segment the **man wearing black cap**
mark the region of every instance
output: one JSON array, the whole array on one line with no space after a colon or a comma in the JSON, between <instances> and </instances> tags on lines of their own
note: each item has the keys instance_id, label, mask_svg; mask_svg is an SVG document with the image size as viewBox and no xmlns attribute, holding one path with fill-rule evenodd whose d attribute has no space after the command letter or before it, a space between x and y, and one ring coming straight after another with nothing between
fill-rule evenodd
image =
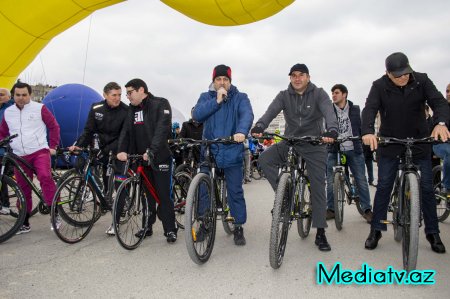
<instances>
[{"instance_id":1,"label":"man wearing black cap","mask_svg":"<svg viewBox=\"0 0 450 299\"><path fill-rule=\"evenodd\" d=\"M449 118L449 111L445 100L425 73L419 73L413 71L405 54L397 52L388 56L385 61L386 69L386 74L379 79L374 81L366 101L365 107L362 113L362 128L363 142L370 146L372 150L377 149L377 140L374 134L374 124L377 113L380 112L381 118L381 125L379 131L379 136L402 138L421 138L429 136L429 129L425 117L425 104L429 105L434 111L435 121L432 135L436 140L439 136L445 142L450 136L446 123ZM375 249L381 236L381 230L386 231L386 225L379 221L387 219L387 212L390 195L392 190L399 162L399 157L405 149L400 145L386 145L378 148L377 154L378 166L378 183L374 201L373 216L370 233L365 243L365 249ZM430 242L432 250L438 253L445 253L445 247L440 238L436 209L436 204L433 192L431 162L430 156L431 152L431 145L416 145L413 149L413 162L420 167L421 175L421 204L425 225L426 238Z\"/></svg>"},{"instance_id":2,"label":"man wearing black cap","mask_svg":"<svg viewBox=\"0 0 450 299\"><path fill-rule=\"evenodd\" d=\"M323 136L323 142L332 143L338 135L338 125L336 115L333 110L331 101L327 93L321 88L316 87L310 80L309 70L305 64L296 64L289 70L290 82L287 90L281 91L272 102L263 116L257 121L255 126L251 131L254 136L260 136L273 120L282 110L286 123L285 135L298 137L307 136ZM329 251L331 248L325 235L327 202L324 185L325 179L327 155L327 148L323 145L300 144L296 146L296 151L306 159L306 166L311 185L311 193L313 209L312 226L317 228L315 243L321 251ZM260 155L259 160L261 167L273 189L277 189L278 165L286 161L288 148L284 141L271 146ZM324 127L324 119L326 124L326 131Z\"/></svg>"},{"instance_id":3,"label":"man wearing black cap","mask_svg":"<svg viewBox=\"0 0 450 299\"><path fill-rule=\"evenodd\" d=\"M242 168L244 147L242 143L248 134L253 121L253 111L247 94L239 92L237 88L231 84L231 68L225 65L219 65L214 68L212 78L213 82L209 85L209 91L201 94L192 114L194 120L203 123L204 129L203 134L203 138L209 140L231 136L240 144L216 144L211 149L215 157L217 166L224 171L231 215L234 219L235 230L234 231L234 243L239 246L246 244L242 226L246 221L247 216L246 211L246 205L242 187L243 173Z\"/></svg>"}]
</instances>

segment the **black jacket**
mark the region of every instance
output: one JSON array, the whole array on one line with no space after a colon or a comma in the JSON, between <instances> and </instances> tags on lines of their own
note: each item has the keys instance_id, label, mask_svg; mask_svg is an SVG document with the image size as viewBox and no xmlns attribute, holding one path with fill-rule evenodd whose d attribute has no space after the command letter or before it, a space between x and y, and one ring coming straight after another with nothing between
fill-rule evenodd
<instances>
[{"instance_id":1,"label":"black jacket","mask_svg":"<svg viewBox=\"0 0 450 299\"><path fill-rule=\"evenodd\" d=\"M358 105L354 105L350 100L347 100L347 101L349 105L349 118L351 123L352 131L352 136L361 136L361 123L360 108ZM362 144L361 140L355 140L354 142L353 140L354 152L358 154L364 153L363 152ZM331 152L337 152L337 145L332 144L328 146L328 151ZM336 108L333 104L334 113L335 112L337 118L337 113Z\"/></svg>"},{"instance_id":2,"label":"black jacket","mask_svg":"<svg viewBox=\"0 0 450 299\"><path fill-rule=\"evenodd\" d=\"M108 154L111 149L115 153L117 152L118 140L119 136L128 113L128 106L121 102L118 107L112 108L104 101L92 104L84 129L83 134L77 139L76 146L85 147L92 143L94 133L98 134L99 138L100 147L105 154Z\"/></svg>"},{"instance_id":3,"label":"black jacket","mask_svg":"<svg viewBox=\"0 0 450 299\"><path fill-rule=\"evenodd\" d=\"M135 145L138 142L143 143L143 147L148 148L154 156L154 162L158 164L166 161L171 155L167 141L171 138L171 124L172 116L171 107L167 99L156 97L150 94L142 102L141 104L143 112L144 124L147 138L140 138L138 139L133 129L134 116L137 109L137 107L130 105L128 116L119 138L119 152L125 152L131 154L144 154L142 153L137 153Z\"/></svg>"},{"instance_id":4,"label":"black jacket","mask_svg":"<svg viewBox=\"0 0 450 299\"><path fill-rule=\"evenodd\" d=\"M196 140L200 140L202 139L203 131L203 125L202 123L194 122L191 118L188 122L183 122L182 127L180 133L178 137L181 138L191 138Z\"/></svg>"},{"instance_id":5,"label":"black jacket","mask_svg":"<svg viewBox=\"0 0 450 299\"><path fill-rule=\"evenodd\" d=\"M439 122L447 122L449 118L449 108L442 94L438 91L433 83L425 73L421 73L413 72L408 83L405 87L401 88L394 85L387 75L382 76L379 80L374 81L365 104L362 114L362 135L375 133L374 122L378 111L380 112L381 122L379 133L380 136L402 138L421 138L429 136L429 130L425 116L425 106L426 102L430 106L434 113L434 126ZM392 158L400 156L404 152L404 147L400 145L380 146L377 153L380 156L392 157ZM418 145L413 150L413 155L422 158L428 158L431 153L431 146L427 145Z\"/></svg>"}]
</instances>

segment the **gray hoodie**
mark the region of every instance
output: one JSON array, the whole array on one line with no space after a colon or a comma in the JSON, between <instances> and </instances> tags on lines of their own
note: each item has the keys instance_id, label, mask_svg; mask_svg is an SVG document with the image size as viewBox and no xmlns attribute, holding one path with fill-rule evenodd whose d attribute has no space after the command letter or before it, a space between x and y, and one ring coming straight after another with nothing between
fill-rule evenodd
<instances>
[{"instance_id":1,"label":"gray hoodie","mask_svg":"<svg viewBox=\"0 0 450 299\"><path fill-rule=\"evenodd\" d=\"M286 122L286 126L285 135L298 137L305 136L320 136L325 130L330 131L338 131L338 124L336 116L333 110L332 103L327 93L321 88L316 87L311 81L307 87L303 95L297 94L290 83L288 89L280 92L272 102L262 117L257 121L256 125L264 129L268 127L271 121L282 111ZM326 126L324 129L324 119Z\"/></svg>"}]
</instances>

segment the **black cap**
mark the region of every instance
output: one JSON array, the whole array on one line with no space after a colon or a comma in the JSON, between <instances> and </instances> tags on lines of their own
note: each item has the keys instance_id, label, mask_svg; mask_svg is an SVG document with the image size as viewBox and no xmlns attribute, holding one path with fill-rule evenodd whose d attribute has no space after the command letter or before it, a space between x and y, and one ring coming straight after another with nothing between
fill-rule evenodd
<instances>
[{"instance_id":1,"label":"black cap","mask_svg":"<svg viewBox=\"0 0 450 299\"><path fill-rule=\"evenodd\" d=\"M294 71L300 71L298 72L309 74L309 71L306 65L304 64L294 64L296 65L292 66L288 75L290 76Z\"/></svg>"},{"instance_id":2,"label":"black cap","mask_svg":"<svg viewBox=\"0 0 450 299\"><path fill-rule=\"evenodd\" d=\"M394 77L399 77L405 74L409 74L413 72L412 68L410 67L408 59L406 55L400 52L395 52L387 57L385 63L387 72L391 73Z\"/></svg>"},{"instance_id":3,"label":"black cap","mask_svg":"<svg viewBox=\"0 0 450 299\"><path fill-rule=\"evenodd\" d=\"M228 66L222 64L217 66L216 66L213 71L212 80L214 81L216 77L223 76L224 76L228 77L231 82L231 68Z\"/></svg>"}]
</instances>

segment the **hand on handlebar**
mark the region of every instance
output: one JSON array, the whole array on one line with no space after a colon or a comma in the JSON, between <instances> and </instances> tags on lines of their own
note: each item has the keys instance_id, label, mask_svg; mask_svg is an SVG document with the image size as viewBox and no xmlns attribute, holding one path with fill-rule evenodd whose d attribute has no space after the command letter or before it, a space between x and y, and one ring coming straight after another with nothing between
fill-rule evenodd
<instances>
[{"instance_id":1,"label":"hand on handlebar","mask_svg":"<svg viewBox=\"0 0 450 299\"><path fill-rule=\"evenodd\" d=\"M436 140L440 139L439 138L444 142L446 142L449 138L450 140L450 133L445 125L436 125L433 130L431 134L432 137Z\"/></svg>"},{"instance_id":2,"label":"hand on handlebar","mask_svg":"<svg viewBox=\"0 0 450 299\"><path fill-rule=\"evenodd\" d=\"M233 135L233 140L237 142L241 143L245 141L245 135L241 133L237 133Z\"/></svg>"},{"instance_id":3,"label":"hand on handlebar","mask_svg":"<svg viewBox=\"0 0 450 299\"><path fill-rule=\"evenodd\" d=\"M376 150L378 145L377 137L373 134L367 134L362 136L362 140L365 145L369 145L372 151Z\"/></svg>"},{"instance_id":4,"label":"hand on handlebar","mask_svg":"<svg viewBox=\"0 0 450 299\"><path fill-rule=\"evenodd\" d=\"M123 152L121 152L117 154L117 159L120 161L127 161L128 157L127 153Z\"/></svg>"}]
</instances>

